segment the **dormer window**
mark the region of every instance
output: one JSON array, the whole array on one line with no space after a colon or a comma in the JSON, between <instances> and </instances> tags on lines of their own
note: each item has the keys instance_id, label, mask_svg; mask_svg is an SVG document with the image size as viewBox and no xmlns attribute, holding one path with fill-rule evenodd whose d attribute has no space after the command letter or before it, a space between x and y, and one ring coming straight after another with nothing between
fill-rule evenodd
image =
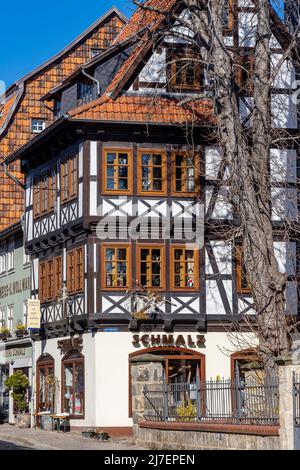
<instances>
[{"instance_id":1,"label":"dormer window","mask_svg":"<svg viewBox=\"0 0 300 470\"><path fill-rule=\"evenodd\" d=\"M41 133L46 127L46 121L43 119L32 119L31 124L31 132L34 133Z\"/></svg>"},{"instance_id":2,"label":"dormer window","mask_svg":"<svg viewBox=\"0 0 300 470\"><path fill-rule=\"evenodd\" d=\"M95 88L95 84L93 82L89 81L83 81L79 83L78 84L78 92L77 96L78 100L78 106L88 103L94 99L96 98Z\"/></svg>"},{"instance_id":3,"label":"dormer window","mask_svg":"<svg viewBox=\"0 0 300 470\"><path fill-rule=\"evenodd\" d=\"M169 82L171 90L178 92L191 92L200 90L202 81L201 76L201 69L198 57L192 53L188 53L180 52L181 53L172 54L170 58L169 77Z\"/></svg>"},{"instance_id":4,"label":"dormer window","mask_svg":"<svg viewBox=\"0 0 300 470\"><path fill-rule=\"evenodd\" d=\"M99 55L102 51L102 49L98 48L92 48L91 51L91 57L93 58Z\"/></svg>"}]
</instances>

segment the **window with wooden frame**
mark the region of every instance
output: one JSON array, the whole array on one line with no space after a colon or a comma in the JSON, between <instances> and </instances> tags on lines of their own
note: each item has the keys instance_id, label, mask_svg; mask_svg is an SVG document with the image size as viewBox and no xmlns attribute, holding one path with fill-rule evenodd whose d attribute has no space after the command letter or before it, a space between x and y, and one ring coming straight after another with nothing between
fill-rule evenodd
<instances>
[{"instance_id":1,"label":"window with wooden frame","mask_svg":"<svg viewBox=\"0 0 300 470\"><path fill-rule=\"evenodd\" d=\"M239 88L243 91L248 93L252 93L254 89L254 73L255 61L255 57L250 55L240 57L237 73L237 80Z\"/></svg>"},{"instance_id":2,"label":"window with wooden frame","mask_svg":"<svg viewBox=\"0 0 300 470\"><path fill-rule=\"evenodd\" d=\"M84 291L84 267L83 246L72 250L67 253L67 289L69 294L73 294Z\"/></svg>"},{"instance_id":3,"label":"window with wooden frame","mask_svg":"<svg viewBox=\"0 0 300 470\"><path fill-rule=\"evenodd\" d=\"M164 251L164 247L158 246L138 246L138 281L140 286L150 289L160 289L164 287L165 283L165 272Z\"/></svg>"},{"instance_id":4,"label":"window with wooden frame","mask_svg":"<svg viewBox=\"0 0 300 470\"><path fill-rule=\"evenodd\" d=\"M40 194L40 179L41 178L37 177L34 180L33 187L33 210L34 216L35 218L40 216L41 215Z\"/></svg>"},{"instance_id":5,"label":"window with wooden frame","mask_svg":"<svg viewBox=\"0 0 300 470\"><path fill-rule=\"evenodd\" d=\"M42 262L44 263L40 263L39 270L39 298L41 302L43 302L47 300L47 262Z\"/></svg>"},{"instance_id":6,"label":"window with wooden frame","mask_svg":"<svg viewBox=\"0 0 300 470\"><path fill-rule=\"evenodd\" d=\"M55 300L59 296L62 286L62 260L61 256L49 260L41 263L40 262L39 271L39 297L42 302Z\"/></svg>"},{"instance_id":7,"label":"window with wooden frame","mask_svg":"<svg viewBox=\"0 0 300 470\"><path fill-rule=\"evenodd\" d=\"M180 193L180 195L187 195L191 196L196 194L196 193L199 188L198 179L199 181L199 162L196 162L196 155L190 155L184 152L174 152L172 155L172 193Z\"/></svg>"},{"instance_id":8,"label":"window with wooden frame","mask_svg":"<svg viewBox=\"0 0 300 470\"><path fill-rule=\"evenodd\" d=\"M116 246L110 245L103 245L102 250L102 257L104 265L104 276L102 282L103 288L108 289L120 289L129 288L131 285L131 279L130 274L131 270L130 247L125 245L120 245Z\"/></svg>"},{"instance_id":9,"label":"window with wooden frame","mask_svg":"<svg viewBox=\"0 0 300 470\"><path fill-rule=\"evenodd\" d=\"M124 149L120 150L108 149L104 149L104 155L103 162L104 186L103 191L109 193L119 192L124 193L128 193L132 191L132 151Z\"/></svg>"},{"instance_id":10,"label":"window with wooden frame","mask_svg":"<svg viewBox=\"0 0 300 470\"><path fill-rule=\"evenodd\" d=\"M185 247L177 246L171 246L171 288L176 289L193 290L198 289L199 285L198 262L198 252L195 250L186 249Z\"/></svg>"},{"instance_id":11,"label":"window with wooden frame","mask_svg":"<svg viewBox=\"0 0 300 470\"><path fill-rule=\"evenodd\" d=\"M192 91L190 92L200 91L202 86L201 65L199 60L199 56L190 51L188 52L174 52L170 55L169 60L170 65L169 68L169 85L172 90L181 92L185 92Z\"/></svg>"},{"instance_id":12,"label":"window with wooden frame","mask_svg":"<svg viewBox=\"0 0 300 470\"><path fill-rule=\"evenodd\" d=\"M48 173L46 173L41 176L40 186L41 204L41 213L43 214L48 212Z\"/></svg>"},{"instance_id":13,"label":"window with wooden frame","mask_svg":"<svg viewBox=\"0 0 300 470\"><path fill-rule=\"evenodd\" d=\"M49 192L48 199L48 209L49 211L53 211L55 207L56 202L57 190L56 171L52 169L49 173L48 184L48 194Z\"/></svg>"},{"instance_id":14,"label":"window with wooden frame","mask_svg":"<svg viewBox=\"0 0 300 470\"><path fill-rule=\"evenodd\" d=\"M61 198L63 203L69 202L71 200L77 197L78 193L78 156L74 155L61 163Z\"/></svg>"},{"instance_id":15,"label":"window with wooden frame","mask_svg":"<svg viewBox=\"0 0 300 470\"><path fill-rule=\"evenodd\" d=\"M85 388L84 365L84 357L76 351L71 351L62 361L62 412L68 413L72 419L84 419L85 397Z\"/></svg>"},{"instance_id":16,"label":"window with wooden frame","mask_svg":"<svg viewBox=\"0 0 300 470\"><path fill-rule=\"evenodd\" d=\"M233 6L233 0L225 0L223 8L221 15L222 25L225 33L232 33L234 24L234 18L233 13L234 15Z\"/></svg>"},{"instance_id":17,"label":"window with wooden frame","mask_svg":"<svg viewBox=\"0 0 300 470\"><path fill-rule=\"evenodd\" d=\"M37 362L36 366L37 370L37 382L36 386L37 392L37 404L36 408L38 412L43 412L48 411L54 414L55 402L54 384L54 367L55 363L53 358L48 355L43 356L45 357L40 358Z\"/></svg>"},{"instance_id":18,"label":"window with wooden frame","mask_svg":"<svg viewBox=\"0 0 300 470\"><path fill-rule=\"evenodd\" d=\"M242 245L238 245L235 250L236 256L236 282L237 292L243 294L251 294L251 289L248 276L246 270L244 262L243 250Z\"/></svg>"},{"instance_id":19,"label":"window with wooden frame","mask_svg":"<svg viewBox=\"0 0 300 470\"><path fill-rule=\"evenodd\" d=\"M149 150L140 150L138 156L138 180L139 192L144 194L146 193L161 194L166 193L167 186L166 177L166 154L165 152Z\"/></svg>"}]
</instances>

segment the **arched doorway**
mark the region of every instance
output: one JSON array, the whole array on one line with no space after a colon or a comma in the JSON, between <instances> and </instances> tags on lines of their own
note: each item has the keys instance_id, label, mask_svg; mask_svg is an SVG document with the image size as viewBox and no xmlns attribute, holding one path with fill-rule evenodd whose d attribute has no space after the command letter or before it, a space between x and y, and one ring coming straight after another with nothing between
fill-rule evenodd
<instances>
[{"instance_id":1,"label":"arched doorway","mask_svg":"<svg viewBox=\"0 0 300 470\"><path fill-rule=\"evenodd\" d=\"M160 356L164 358L164 366L166 381L168 384L173 383L192 383L196 381L197 372L198 372L200 380L205 380L205 355L196 351L184 348L172 347L153 347L145 349L129 354L129 416L132 417L132 402L131 379L131 368L130 359L147 354L152 354Z\"/></svg>"}]
</instances>

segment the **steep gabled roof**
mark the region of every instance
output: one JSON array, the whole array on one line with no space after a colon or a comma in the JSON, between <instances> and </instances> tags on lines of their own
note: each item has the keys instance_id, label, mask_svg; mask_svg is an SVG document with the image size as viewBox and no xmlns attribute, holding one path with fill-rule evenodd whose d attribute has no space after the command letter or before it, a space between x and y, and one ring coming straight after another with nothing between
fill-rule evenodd
<instances>
[{"instance_id":1,"label":"steep gabled roof","mask_svg":"<svg viewBox=\"0 0 300 470\"><path fill-rule=\"evenodd\" d=\"M8 99L6 98L12 94L10 93L16 93L17 99L15 100L13 108L16 108L21 97L20 89L23 87L25 82L49 67L51 65L60 60L63 56L67 54L87 37L97 28L108 19L111 15L115 14L121 20L125 23L127 22L127 18L121 13L119 9L113 6L106 13L100 17L90 26L85 30L70 43L59 52L55 55L27 74L23 77L17 80L14 84L10 86L2 96L0 96L0 103ZM0 136L4 132L9 121L9 119L6 119L1 122L1 117L0 119Z\"/></svg>"}]
</instances>

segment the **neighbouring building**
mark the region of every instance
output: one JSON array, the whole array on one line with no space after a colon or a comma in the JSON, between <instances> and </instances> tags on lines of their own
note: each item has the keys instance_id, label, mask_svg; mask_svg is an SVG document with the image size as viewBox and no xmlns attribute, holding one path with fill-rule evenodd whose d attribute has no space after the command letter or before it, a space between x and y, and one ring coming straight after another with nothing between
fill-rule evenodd
<instances>
[{"instance_id":1,"label":"neighbouring building","mask_svg":"<svg viewBox=\"0 0 300 470\"><path fill-rule=\"evenodd\" d=\"M165 15L138 9L112 45L88 64L84 74L80 69L42 98L48 105L63 110L49 127L6 159L8 167L20 158L25 176L25 247L32 260L31 296L41 300L42 325L38 334L32 335L35 345L36 380L34 384L36 412L53 411L46 378L54 375L60 387L55 402L56 411L69 413L72 427L79 429L95 426L114 432L129 433L132 427L130 359L145 353L163 355L167 381L193 380L198 373L201 379L219 376L230 377L237 361L244 361L246 355L237 351L230 357L231 344L228 332L233 325L241 325L247 330L245 319L254 315L250 288L244 271L241 243L233 244L225 240L222 229L238 222L226 197L226 186L219 178L221 150L211 136L215 121L211 99L196 99L200 91L211 90L205 66L201 68L193 59L194 50L189 41L165 36ZM281 229L286 217L291 221L298 220L297 193L294 187L299 150L292 146L272 148L270 152L275 243L278 265L288 275L287 312L297 314L296 257L298 238L283 239ZM297 110L292 101L291 85L296 74L292 61L283 61L283 70L272 92L274 127L292 133L298 128ZM254 25L257 12L254 4L240 1L237 14L241 22L233 22L231 7L224 21L224 37L229 51L235 41L240 45L241 57L253 55L254 40L246 29L249 14ZM173 0L151 0L151 6L176 10L177 15L189 16L180 3ZM282 30L279 38L272 37L272 51L275 63L283 53L284 43ZM203 244L190 243L199 219L206 222ZM165 220L169 220L168 236L163 237ZM187 141L187 133L193 142L193 149ZM180 66L186 60L195 65ZM251 99L251 86L245 98ZM240 114L246 112L243 100ZM100 97L94 100L95 87ZM194 97L194 102L187 102L186 97ZM280 21L274 13L273 20Z\"/></svg>"},{"instance_id":2,"label":"neighbouring building","mask_svg":"<svg viewBox=\"0 0 300 470\"><path fill-rule=\"evenodd\" d=\"M14 421L14 409L13 400L9 396L4 386L5 379L15 370L22 370L28 377L31 382L32 354L31 339L26 330L27 322L27 301L31 296L31 290L30 283L31 279L30 270L30 257L25 253L23 239L23 224L20 222L3 231L0 234L0 350L0 419L5 420ZM29 410L30 393L28 395L28 408Z\"/></svg>"}]
</instances>

